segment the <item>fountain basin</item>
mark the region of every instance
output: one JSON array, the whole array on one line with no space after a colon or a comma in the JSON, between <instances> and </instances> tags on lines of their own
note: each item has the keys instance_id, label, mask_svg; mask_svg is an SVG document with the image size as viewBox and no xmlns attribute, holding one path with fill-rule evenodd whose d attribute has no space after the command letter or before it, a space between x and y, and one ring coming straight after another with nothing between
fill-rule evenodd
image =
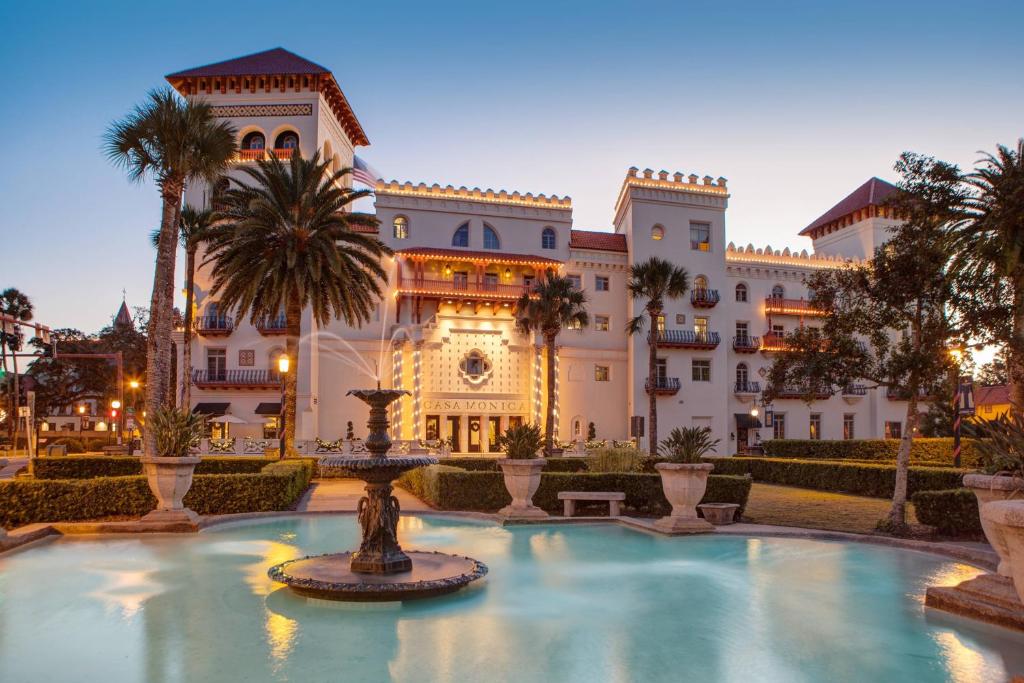
<instances>
[{"instance_id":1,"label":"fountain basin","mask_svg":"<svg viewBox=\"0 0 1024 683\"><path fill-rule=\"evenodd\" d=\"M297 594L312 598L341 601L400 601L433 597L453 592L486 575L488 571L486 565L472 558L433 551L405 551L412 562L408 571L387 574L356 572L350 569L352 553L348 552L301 558L274 566L267 573L271 579L289 586Z\"/></svg>"}]
</instances>

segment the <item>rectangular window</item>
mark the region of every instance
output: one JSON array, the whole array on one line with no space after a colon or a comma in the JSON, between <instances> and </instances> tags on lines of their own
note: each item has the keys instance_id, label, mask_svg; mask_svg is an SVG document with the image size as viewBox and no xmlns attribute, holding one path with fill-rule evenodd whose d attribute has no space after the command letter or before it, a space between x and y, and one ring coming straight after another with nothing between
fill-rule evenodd
<instances>
[{"instance_id":1,"label":"rectangular window","mask_svg":"<svg viewBox=\"0 0 1024 683\"><path fill-rule=\"evenodd\" d=\"M595 315L595 329L598 331L609 331L610 327L610 321L608 316L602 315Z\"/></svg>"},{"instance_id":2,"label":"rectangular window","mask_svg":"<svg viewBox=\"0 0 1024 683\"><path fill-rule=\"evenodd\" d=\"M218 380L222 381L226 379L226 349L207 348L207 365L208 379L216 381Z\"/></svg>"},{"instance_id":3,"label":"rectangular window","mask_svg":"<svg viewBox=\"0 0 1024 683\"><path fill-rule=\"evenodd\" d=\"M692 381L697 382L711 382L711 361L709 360L693 359L691 367L692 375Z\"/></svg>"},{"instance_id":4,"label":"rectangular window","mask_svg":"<svg viewBox=\"0 0 1024 683\"><path fill-rule=\"evenodd\" d=\"M485 273L483 280L484 287L484 291L496 291L499 279L498 273Z\"/></svg>"},{"instance_id":5,"label":"rectangular window","mask_svg":"<svg viewBox=\"0 0 1024 683\"><path fill-rule=\"evenodd\" d=\"M457 271L453 273L453 288L457 290L464 290L468 289L468 271Z\"/></svg>"},{"instance_id":6,"label":"rectangular window","mask_svg":"<svg viewBox=\"0 0 1024 683\"><path fill-rule=\"evenodd\" d=\"M578 289L582 289L582 279L580 275L570 274L566 276L574 288Z\"/></svg>"},{"instance_id":7,"label":"rectangular window","mask_svg":"<svg viewBox=\"0 0 1024 683\"><path fill-rule=\"evenodd\" d=\"M809 427L809 438L812 440L821 440L821 414L813 413L810 414Z\"/></svg>"},{"instance_id":8,"label":"rectangular window","mask_svg":"<svg viewBox=\"0 0 1024 683\"><path fill-rule=\"evenodd\" d=\"M664 314L657 317L657 328L658 332L665 332L666 328L666 323Z\"/></svg>"},{"instance_id":9,"label":"rectangular window","mask_svg":"<svg viewBox=\"0 0 1024 683\"><path fill-rule=\"evenodd\" d=\"M610 370L609 366L595 365L594 379L598 382L606 382L610 381Z\"/></svg>"},{"instance_id":10,"label":"rectangular window","mask_svg":"<svg viewBox=\"0 0 1024 683\"><path fill-rule=\"evenodd\" d=\"M667 377L667 359L661 358L656 360L656 376L659 382L663 382Z\"/></svg>"},{"instance_id":11,"label":"rectangular window","mask_svg":"<svg viewBox=\"0 0 1024 683\"><path fill-rule=\"evenodd\" d=\"M738 341L742 343L749 341L749 326L747 322L736 322L736 331L735 333Z\"/></svg>"},{"instance_id":12,"label":"rectangular window","mask_svg":"<svg viewBox=\"0 0 1024 683\"><path fill-rule=\"evenodd\" d=\"M706 252L710 251L710 224L702 222L690 222L690 232L691 250L703 251Z\"/></svg>"},{"instance_id":13,"label":"rectangular window","mask_svg":"<svg viewBox=\"0 0 1024 683\"><path fill-rule=\"evenodd\" d=\"M773 439L786 439L786 417L785 413L775 412L773 416Z\"/></svg>"},{"instance_id":14,"label":"rectangular window","mask_svg":"<svg viewBox=\"0 0 1024 683\"><path fill-rule=\"evenodd\" d=\"M427 441L436 441L440 439L440 415L427 415L425 422L425 437Z\"/></svg>"},{"instance_id":15,"label":"rectangular window","mask_svg":"<svg viewBox=\"0 0 1024 683\"><path fill-rule=\"evenodd\" d=\"M782 325L773 324L771 330L773 333L781 336L785 334L784 326Z\"/></svg>"},{"instance_id":16,"label":"rectangular window","mask_svg":"<svg viewBox=\"0 0 1024 683\"><path fill-rule=\"evenodd\" d=\"M609 291L610 285L609 277L605 276L595 276L595 291Z\"/></svg>"},{"instance_id":17,"label":"rectangular window","mask_svg":"<svg viewBox=\"0 0 1024 683\"><path fill-rule=\"evenodd\" d=\"M851 414L844 414L843 419L843 436L844 440L851 440L855 438L855 415Z\"/></svg>"},{"instance_id":18,"label":"rectangular window","mask_svg":"<svg viewBox=\"0 0 1024 683\"><path fill-rule=\"evenodd\" d=\"M686 321L686 315L684 314L676 314L675 319L677 325L685 325Z\"/></svg>"},{"instance_id":19,"label":"rectangular window","mask_svg":"<svg viewBox=\"0 0 1024 683\"><path fill-rule=\"evenodd\" d=\"M902 423L899 421L885 421L885 439L900 439L902 436Z\"/></svg>"},{"instance_id":20,"label":"rectangular window","mask_svg":"<svg viewBox=\"0 0 1024 683\"><path fill-rule=\"evenodd\" d=\"M279 416L266 417L263 427L263 439L274 439L279 438L278 429L279 431Z\"/></svg>"},{"instance_id":21,"label":"rectangular window","mask_svg":"<svg viewBox=\"0 0 1024 683\"><path fill-rule=\"evenodd\" d=\"M704 317L694 317L694 331L698 338L706 338L708 333L708 318Z\"/></svg>"}]
</instances>

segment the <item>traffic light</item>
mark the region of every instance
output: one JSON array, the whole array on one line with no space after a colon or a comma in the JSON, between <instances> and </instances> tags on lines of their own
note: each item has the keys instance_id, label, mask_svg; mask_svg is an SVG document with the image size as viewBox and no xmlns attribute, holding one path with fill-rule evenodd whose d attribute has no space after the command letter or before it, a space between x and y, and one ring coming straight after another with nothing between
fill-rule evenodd
<instances>
[{"instance_id":1,"label":"traffic light","mask_svg":"<svg viewBox=\"0 0 1024 683\"><path fill-rule=\"evenodd\" d=\"M118 410L114 408L110 409L110 418L113 420L117 418L118 414Z\"/></svg>"}]
</instances>

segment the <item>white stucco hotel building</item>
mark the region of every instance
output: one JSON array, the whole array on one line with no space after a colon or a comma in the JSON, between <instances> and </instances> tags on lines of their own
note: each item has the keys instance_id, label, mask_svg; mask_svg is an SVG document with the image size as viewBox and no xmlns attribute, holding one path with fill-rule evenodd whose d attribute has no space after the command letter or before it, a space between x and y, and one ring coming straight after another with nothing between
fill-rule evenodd
<instances>
[{"instance_id":1,"label":"white stucco hotel building","mask_svg":"<svg viewBox=\"0 0 1024 683\"><path fill-rule=\"evenodd\" d=\"M813 241L814 253L735 246L725 236L729 191L725 178L629 168L614 203L612 231L575 230L569 197L408 182L378 182L374 192L380 239L396 252L385 264L390 274L386 297L371 324L355 330L339 322L320 329L306 313L298 360L298 440L340 440L352 420L358 435L364 431L366 406L345 394L351 388L373 385L373 368L379 366L382 384L411 392L394 409L394 437L408 440L452 437L455 452L489 453L496 433L512 423L541 421L546 393L541 341L515 332L511 310L520 293L548 269L576 279L589 298L590 327L563 331L559 339L556 397L560 440L584 439L592 422L599 439L627 439L632 415L646 416L649 389L657 395L661 435L674 426L707 425L721 441L718 454L729 455L772 437L837 439L897 436L907 404L887 397L885 390L858 385L839 389L809 406L795 397L774 400L771 426L750 416L760 397L764 373L785 332L817 322L803 281L810 273L869 256L895 222L879 204L893 186L873 178L803 230ZM284 50L277 49L169 75L168 80L183 96L207 98L239 131L240 163L252 162L273 148L281 155L320 152L338 167L352 166L356 147L370 144L363 128L330 71ZM197 277L197 330L192 349L193 369L178 374L192 380L192 407L205 413L232 415L232 436L273 437L281 394L273 362L284 346L282 320L268 320L255 327L220 310L208 293L208 271ZM630 265L656 255L671 260L689 271L694 284L687 297L666 303L657 387L647 387L647 341L624 334L625 321L643 308L625 292ZM185 200L196 207L207 204L208 187L192 186Z\"/></svg>"}]
</instances>

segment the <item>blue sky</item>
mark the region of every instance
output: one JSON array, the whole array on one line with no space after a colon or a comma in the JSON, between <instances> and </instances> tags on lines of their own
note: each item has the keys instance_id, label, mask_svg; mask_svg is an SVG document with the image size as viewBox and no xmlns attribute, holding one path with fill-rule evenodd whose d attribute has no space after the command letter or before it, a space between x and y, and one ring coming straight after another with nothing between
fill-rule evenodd
<instances>
[{"instance_id":1,"label":"blue sky","mask_svg":"<svg viewBox=\"0 0 1024 683\"><path fill-rule=\"evenodd\" d=\"M130 305L148 304L154 257L147 238L160 213L153 184L132 185L101 155L101 133L172 71L282 45L333 70L372 141L360 153L388 178L572 195L577 228L610 229L613 204L625 169L632 165L727 177L733 197L727 215L728 238L741 244L810 247L796 232L870 176L893 179L892 166L901 150L915 150L970 165L977 151L1024 136L1024 43L1019 39L1024 3L1016 2L732 2L616 3L345 2L1 3L0 20L8 29L0 48L6 91L0 105L6 163L0 165L0 229L5 256L0 287L17 286L34 298L41 322L92 331L108 323L125 288Z\"/></svg>"}]
</instances>

